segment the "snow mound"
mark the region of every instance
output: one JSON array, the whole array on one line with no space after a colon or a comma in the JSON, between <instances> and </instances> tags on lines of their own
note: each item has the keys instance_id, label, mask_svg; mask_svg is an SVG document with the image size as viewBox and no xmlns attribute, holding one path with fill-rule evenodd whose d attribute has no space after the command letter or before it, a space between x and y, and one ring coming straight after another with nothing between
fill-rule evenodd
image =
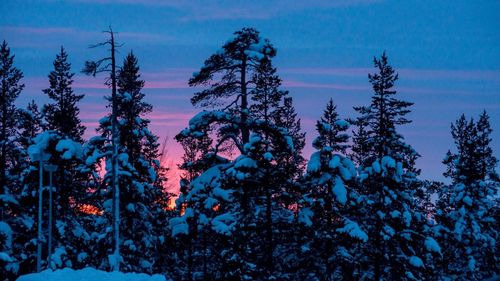
<instances>
[{"instance_id":1,"label":"snow mound","mask_svg":"<svg viewBox=\"0 0 500 281\"><path fill-rule=\"evenodd\" d=\"M62 139L64 140L60 140L56 146L56 150L59 152L63 152L63 155L60 157L67 160L74 158L81 158L82 156L82 148L81 144L70 139Z\"/></svg>"},{"instance_id":2,"label":"snow mound","mask_svg":"<svg viewBox=\"0 0 500 281\"><path fill-rule=\"evenodd\" d=\"M75 270L68 268L54 271L46 270L39 273L35 273L24 275L18 278L17 281L48 281L46 280L55 281L166 281L165 277L161 275L149 275L141 273L106 272L90 268L86 268L79 270Z\"/></svg>"},{"instance_id":3,"label":"snow mound","mask_svg":"<svg viewBox=\"0 0 500 281\"><path fill-rule=\"evenodd\" d=\"M427 250L431 252L441 253L441 248L436 240L431 237L427 237L425 240L424 244Z\"/></svg>"},{"instance_id":4,"label":"snow mound","mask_svg":"<svg viewBox=\"0 0 500 281\"><path fill-rule=\"evenodd\" d=\"M412 266L417 267L424 267L423 261L418 257L416 256L412 256L409 258L409 262Z\"/></svg>"}]
</instances>

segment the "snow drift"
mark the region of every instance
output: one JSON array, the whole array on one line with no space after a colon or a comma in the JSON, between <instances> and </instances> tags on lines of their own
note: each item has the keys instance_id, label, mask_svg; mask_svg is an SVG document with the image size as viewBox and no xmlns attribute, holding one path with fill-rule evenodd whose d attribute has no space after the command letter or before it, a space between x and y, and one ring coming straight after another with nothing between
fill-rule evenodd
<instances>
[{"instance_id":1,"label":"snow drift","mask_svg":"<svg viewBox=\"0 0 500 281\"><path fill-rule=\"evenodd\" d=\"M75 270L68 268L54 271L50 270L46 270L39 273L35 273L24 275L18 278L17 281L166 281L165 277L161 275L149 275L141 273L104 272L93 268L86 268L79 270Z\"/></svg>"}]
</instances>

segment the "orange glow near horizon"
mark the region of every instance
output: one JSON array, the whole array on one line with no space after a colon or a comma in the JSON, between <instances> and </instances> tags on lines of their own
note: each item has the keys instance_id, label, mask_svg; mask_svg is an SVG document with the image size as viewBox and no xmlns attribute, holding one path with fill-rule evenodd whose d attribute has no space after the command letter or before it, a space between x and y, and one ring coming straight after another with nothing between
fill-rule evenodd
<instances>
[{"instance_id":1,"label":"orange glow near horizon","mask_svg":"<svg viewBox=\"0 0 500 281\"><path fill-rule=\"evenodd\" d=\"M78 204L77 207L78 211L79 211L86 214L92 215L96 215L101 216L103 213L104 212L95 206L88 204Z\"/></svg>"},{"instance_id":2,"label":"orange glow near horizon","mask_svg":"<svg viewBox=\"0 0 500 281\"><path fill-rule=\"evenodd\" d=\"M166 210L171 211L175 210L176 208L176 202L175 202L177 198L178 197L171 197L173 198L169 198L167 205Z\"/></svg>"}]
</instances>

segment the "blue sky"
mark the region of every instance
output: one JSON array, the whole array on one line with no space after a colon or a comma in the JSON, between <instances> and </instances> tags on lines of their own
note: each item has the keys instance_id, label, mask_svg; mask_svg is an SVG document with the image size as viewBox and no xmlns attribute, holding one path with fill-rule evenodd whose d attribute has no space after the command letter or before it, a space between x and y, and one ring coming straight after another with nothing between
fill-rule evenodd
<instances>
[{"instance_id":1,"label":"blue sky","mask_svg":"<svg viewBox=\"0 0 500 281\"><path fill-rule=\"evenodd\" d=\"M102 85L102 79L84 77L79 72L85 60L100 57L104 50L87 49L88 45L106 39L101 32L110 25L118 32L118 40L126 44L121 48L121 57L131 50L138 56L146 85L147 100L154 104L154 111L151 117L154 131L159 135L172 137L187 124L187 120L198 110L190 105L189 100L194 90L187 87L186 82L192 73L238 29L248 26L255 27L278 48L278 54L275 63L287 89L295 99L297 108L310 141L315 135L314 124L327 100L332 97L343 117L355 117L351 106L367 104L372 93L366 76L371 70L373 57L386 51L392 64L401 75L397 87L401 98L415 102L411 116L415 122L401 129L407 140L423 155L418 163L427 179L441 179L444 168L440 163L446 152L453 145L449 131L450 123L462 113L476 117L484 108L490 113L493 130L493 146L496 156L500 156L500 67L500 22L498 16L500 1L384 1L380 0L328 1L173 1L133 0L16 1L3 0L0 4L0 34L9 44L16 56L15 64L25 73L26 89L17 102L22 107L33 98L41 105L47 100L40 91L48 85L46 76L51 69L53 60L61 44L67 49L75 73L75 91L87 95L81 104L82 118L88 127L87 136L91 136L96 122L104 113L103 95L108 92ZM178 144L171 141L170 155L175 163L181 154ZM309 144L305 154L312 152Z\"/></svg>"}]
</instances>

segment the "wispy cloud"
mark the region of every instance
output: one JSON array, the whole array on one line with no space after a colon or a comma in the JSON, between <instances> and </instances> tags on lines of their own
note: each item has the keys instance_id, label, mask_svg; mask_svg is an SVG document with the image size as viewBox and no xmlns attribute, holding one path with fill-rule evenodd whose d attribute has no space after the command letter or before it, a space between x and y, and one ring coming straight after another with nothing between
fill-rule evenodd
<instances>
[{"instance_id":1,"label":"wispy cloud","mask_svg":"<svg viewBox=\"0 0 500 281\"><path fill-rule=\"evenodd\" d=\"M193 1L169 0L74 0L73 2L88 4L98 4L107 5L120 4L161 7L174 9L181 12L182 16L178 20L185 21L227 20L244 19L267 19L284 14L293 13L299 11L318 9L330 9L350 6L367 5L381 2L381 0L352 0L348 1L340 0L319 0L299 1L291 2L287 0L267 1L237 1L229 0L217 1L197 0Z\"/></svg>"},{"instance_id":2,"label":"wispy cloud","mask_svg":"<svg viewBox=\"0 0 500 281\"><path fill-rule=\"evenodd\" d=\"M189 87L186 80L182 79L175 79L171 80L167 79L159 80L151 80L145 79L145 84L144 89L184 89ZM89 77L81 75L75 75L73 79L74 79L72 86L75 89L108 89L109 87L103 83L103 80L99 78ZM28 77L23 80L28 90L41 90L49 86L48 82L48 78L44 77ZM101 94L93 92L93 94L101 95Z\"/></svg>"},{"instance_id":3,"label":"wispy cloud","mask_svg":"<svg viewBox=\"0 0 500 281\"><path fill-rule=\"evenodd\" d=\"M73 41L87 44L90 42L101 40L104 36L102 31L90 31L69 27L43 27L21 26L0 26L0 33L2 33L12 37L25 47L30 47L30 43L34 47L54 45L59 45L61 36L70 37ZM162 42L169 42L174 40L173 37L155 33L143 32L128 32L117 32L117 37L119 41L130 40L137 40L143 42L153 42L157 43ZM57 38L58 40L53 40L50 38ZM54 41L56 43L48 44L50 42Z\"/></svg>"},{"instance_id":4,"label":"wispy cloud","mask_svg":"<svg viewBox=\"0 0 500 281\"><path fill-rule=\"evenodd\" d=\"M500 69L496 70L466 69L425 69L403 68L399 68L395 70L400 76L402 78L420 80L424 79L429 80L457 79L464 80L491 80L500 82ZM330 76L356 76L365 77L370 73L374 73L374 68L346 68L313 67L309 68L279 68L280 73L287 74L315 75Z\"/></svg>"},{"instance_id":5,"label":"wispy cloud","mask_svg":"<svg viewBox=\"0 0 500 281\"><path fill-rule=\"evenodd\" d=\"M0 26L0 31L3 33L9 33L34 35L40 35L59 34L57 35L74 33L76 29L65 27L43 27L45 28L37 27L29 27L7 26Z\"/></svg>"},{"instance_id":6,"label":"wispy cloud","mask_svg":"<svg viewBox=\"0 0 500 281\"><path fill-rule=\"evenodd\" d=\"M407 78L418 79L435 79L439 80L444 79L476 80L492 80L500 82L500 70L476 70L472 69L468 70L438 69L413 69L404 68L396 71L402 76Z\"/></svg>"},{"instance_id":7,"label":"wispy cloud","mask_svg":"<svg viewBox=\"0 0 500 281\"><path fill-rule=\"evenodd\" d=\"M144 89L175 89L190 88L185 80L177 80L175 81L146 81Z\"/></svg>"},{"instance_id":8,"label":"wispy cloud","mask_svg":"<svg viewBox=\"0 0 500 281\"><path fill-rule=\"evenodd\" d=\"M353 85L340 84L328 83L316 83L300 81L286 80L284 80L282 84L286 88L316 88L333 89L351 91L360 91L369 90L369 87L365 86Z\"/></svg>"},{"instance_id":9,"label":"wispy cloud","mask_svg":"<svg viewBox=\"0 0 500 281\"><path fill-rule=\"evenodd\" d=\"M313 75L323 75L330 76L328 75L337 76L365 76L369 73L372 72L372 68L331 68L325 67L307 68L299 67L297 68L280 68L278 72L285 74L290 74Z\"/></svg>"}]
</instances>

